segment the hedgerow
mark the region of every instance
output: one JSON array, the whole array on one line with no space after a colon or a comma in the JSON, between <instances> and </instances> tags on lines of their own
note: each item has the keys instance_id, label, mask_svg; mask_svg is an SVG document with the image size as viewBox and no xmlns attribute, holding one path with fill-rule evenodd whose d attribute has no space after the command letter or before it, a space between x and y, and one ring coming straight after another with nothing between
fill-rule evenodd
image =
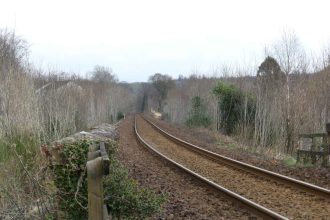
<instances>
[{"instance_id":1,"label":"hedgerow","mask_svg":"<svg viewBox=\"0 0 330 220\"><path fill-rule=\"evenodd\" d=\"M108 152L110 160L110 175L103 177L105 202L111 215L118 218L133 219L143 219L161 210L161 207L165 199L164 195L158 195L151 191L146 189L140 188L134 180L128 177L128 173L125 168L121 165L115 156L117 146L115 141L109 141L109 148ZM94 142L81 141L73 144L64 144L63 149L63 157L65 160L62 165L52 165L54 176L54 181L57 191L58 208L59 210L57 214L62 218L67 219L87 219L88 214L87 205L88 205L86 164L87 160L88 146Z\"/></svg>"}]
</instances>

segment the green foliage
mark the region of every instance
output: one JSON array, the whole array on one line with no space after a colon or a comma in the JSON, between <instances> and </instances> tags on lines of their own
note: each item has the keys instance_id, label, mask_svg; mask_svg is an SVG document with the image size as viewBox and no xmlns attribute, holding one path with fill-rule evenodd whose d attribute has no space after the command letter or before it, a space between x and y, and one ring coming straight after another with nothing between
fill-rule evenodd
<instances>
[{"instance_id":1,"label":"green foliage","mask_svg":"<svg viewBox=\"0 0 330 220\"><path fill-rule=\"evenodd\" d=\"M202 127L207 127L211 124L211 120L209 116L207 114L205 110L205 107L203 103L201 98L198 96L196 96L192 98L192 105L191 110L189 114L189 118L186 120L186 124L189 126L197 127L204 126Z\"/></svg>"},{"instance_id":2,"label":"green foliage","mask_svg":"<svg viewBox=\"0 0 330 220\"><path fill-rule=\"evenodd\" d=\"M277 61L272 57L269 56L265 58L265 59L258 68L257 77L264 77L268 79L268 80L277 81L282 81L285 79L285 75L281 70L281 68Z\"/></svg>"},{"instance_id":3,"label":"green foliage","mask_svg":"<svg viewBox=\"0 0 330 220\"><path fill-rule=\"evenodd\" d=\"M246 124L252 124L255 114L255 100L251 97L249 95L245 94L239 89L232 85L227 84L220 82L213 88L213 94L217 96L218 100L218 107L221 113L220 116L220 127L228 134L233 133L236 127L240 124L248 125Z\"/></svg>"},{"instance_id":4,"label":"green foliage","mask_svg":"<svg viewBox=\"0 0 330 220\"><path fill-rule=\"evenodd\" d=\"M58 194L60 209L66 216L67 219L87 219L87 210L82 207L87 207L88 202L87 193L87 182L86 177L87 175L85 167L87 160L88 147L90 143L86 141L76 143L72 144L65 144L63 150L63 158L65 158L65 163L62 165L54 165L53 168L55 179L54 178L55 185L58 190ZM79 190L77 194L77 198L80 204L78 204L75 198L75 194L77 191L77 185L80 178L82 178L81 184Z\"/></svg>"},{"instance_id":5,"label":"green foliage","mask_svg":"<svg viewBox=\"0 0 330 220\"><path fill-rule=\"evenodd\" d=\"M285 77L286 79L285 73L282 71L280 66L276 60L276 59L273 58L269 56L265 58L265 59L260 65L257 72L257 83L263 95L264 96L261 97L271 99L268 101L273 101L275 96L279 96L279 91L283 86L285 82Z\"/></svg>"},{"instance_id":6,"label":"green foliage","mask_svg":"<svg viewBox=\"0 0 330 220\"><path fill-rule=\"evenodd\" d=\"M124 118L125 117L123 112L119 111L117 114L117 121L118 121Z\"/></svg>"},{"instance_id":7,"label":"green foliage","mask_svg":"<svg viewBox=\"0 0 330 220\"><path fill-rule=\"evenodd\" d=\"M165 99L167 95L168 90L175 85L174 84L172 77L168 75L164 74L157 73L152 76L150 76L149 81L151 81L158 92L160 93L161 99Z\"/></svg>"},{"instance_id":8,"label":"green foliage","mask_svg":"<svg viewBox=\"0 0 330 220\"><path fill-rule=\"evenodd\" d=\"M12 150L11 151L11 147L14 147L18 155L21 156L22 162L27 165L29 165L34 162L33 161L37 152L39 141L38 143L37 138L28 134L22 135L16 135L12 137L4 137L0 139L0 162L4 162L8 160L9 159L13 158L14 154Z\"/></svg>"},{"instance_id":9,"label":"green foliage","mask_svg":"<svg viewBox=\"0 0 330 220\"><path fill-rule=\"evenodd\" d=\"M117 160L113 159L112 158L110 168L110 175L106 177L104 182L105 188L105 193L107 197L106 203L112 216L121 219L144 219L153 214L160 211L165 199L164 195L157 195L149 190L139 188L138 184L133 179L129 178L127 171L121 166Z\"/></svg>"},{"instance_id":10,"label":"green foliage","mask_svg":"<svg viewBox=\"0 0 330 220\"><path fill-rule=\"evenodd\" d=\"M288 156L283 159L283 163L287 166L292 167L296 165L296 159L292 157Z\"/></svg>"},{"instance_id":11,"label":"green foliage","mask_svg":"<svg viewBox=\"0 0 330 220\"><path fill-rule=\"evenodd\" d=\"M112 141L109 144L108 152L110 160L110 175L104 178L104 184L105 198L108 198L106 203L110 210L111 215L119 217L125 217L125 219L143 219L160 210L161 205L164 201L164 196L159 196L148 190L142 189L139 188L134 180L129 178L127 172L119 163L115 158L116 147L116 143ZM83 141L73 144L65 144L63 148L63 158L65 158L65 163L62 165L53 165L55 187L58 189L58 194L60 209L64 214L66 219L87 219L88 214L86 208L88 203L87 188L87 175L85 167L87 160L88 147L92 142Z\"/></svg>"}]
</instances>

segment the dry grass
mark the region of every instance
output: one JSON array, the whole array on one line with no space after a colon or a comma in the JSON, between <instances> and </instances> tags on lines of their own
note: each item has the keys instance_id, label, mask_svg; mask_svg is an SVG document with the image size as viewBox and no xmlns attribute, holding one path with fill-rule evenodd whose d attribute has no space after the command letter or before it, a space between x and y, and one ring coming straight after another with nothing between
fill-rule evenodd
<instances>
[{"instance_id":1,"label":"dry grass","mask_svg":"<svg viewBox=\"0 0 330 220\"><path fill-rule=\"evenodd\" d=\"M26 42L16 36L13 32L0 30L0 219L44 219L53 211L52 202L52 186L47 179L47 171L44 165L44 158L40 155L39 146L67 136L79 130L84 130L103 122L114 122L119 111L126 113L134 109L134 96L129 89L114 82L99 82L86 79L81 79L72 75L64 75L60 72L44 72L36 71L28 62L28 46Z\"/></svg>"},{"instance_id":2,"label":"dry grass","mask_svg":"<svg viewBox=\"0 0 330 220\"><path fill-rule=\"evenodd\" d=\"M52 202L51 189L47 187L46 168L43 163L39 154L37 154L27 159L26 156L20 155L15 149L15 144L10 149L14 155L4 163L1 164L0 177L1 175L0 183L1 187L0 188L1 193L0 202L0 219L45 219L53 211Z\"/></svg>"}]
</instances>

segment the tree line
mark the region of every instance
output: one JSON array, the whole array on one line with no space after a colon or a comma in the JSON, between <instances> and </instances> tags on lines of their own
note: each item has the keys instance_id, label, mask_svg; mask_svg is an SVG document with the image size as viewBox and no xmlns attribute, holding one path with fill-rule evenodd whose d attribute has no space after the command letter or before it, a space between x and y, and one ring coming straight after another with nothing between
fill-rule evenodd
<instances>
[{"instance_id":1,"label":"tree line","mask_svg":"<svg viewBox=\"0 0 330 220\"><path fill-rule=\"evenodd\" d=\"M218 77L207 77L202 74L198 75L194 74L189 77L180 77L174 80L168 75L158 73L150 77L149 81L153 84L153 88L148 88L149 94L147 107L157 108L163 113L163 117L174 123L191 126L202 126L221 131L227 134L237 137L241 140L260 149L271 148L286 154L294 154L297 147L299 133L318 132L324 132L325 124L330 121L330 112L329 108L330 98L330 55L329 50L325 49L318 58L308 58L298 38L294 32L287 31L283 33L282 38L271 46L266 48L264 60L253 70L240 68L223 68Z\"/></svg>"}]
</instances>

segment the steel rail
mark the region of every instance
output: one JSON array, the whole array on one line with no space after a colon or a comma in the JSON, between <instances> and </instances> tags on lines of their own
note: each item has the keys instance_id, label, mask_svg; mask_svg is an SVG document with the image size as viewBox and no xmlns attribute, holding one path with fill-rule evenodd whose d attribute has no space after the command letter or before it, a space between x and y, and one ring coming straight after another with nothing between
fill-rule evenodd
<instances>
[{"instance_id":1,"label":"steel rail","mask_svg":"<svg viewBox=\"0 0 330 220\"><path fill-rule=\"evenodd\" d=\"M166 137L179 144L184 146L189 149L202 154L214 160L245 171L259 175L262 175L276 181L288 184L292 186L301 188L307 191L321 196L327 199L330 199L330 190L316 185L299 180L277 173L261 168L239 161L219 154L213 152L202 148L178 138L157 126L156 124L147 119L141 115L141 117L159 131Z\"/></svg>"},{"instance_id":2,"label":"steel rail","mask_svg":"<svg viewBox=\"0 0 330 220\"><path fill-rule=\"evenodd\" d=\"M258 216L263 218L264 219L276 219L285 220L289 219L277 213L258 204L244 197L225 188L208 179L193 171L171 159L160 152L144 140L138 132L136 116L135 115L134 125L135 133L139 142L148 149L155 153L162 158L168 161L181 169L197 178L223 193L227 196L239 203Z\"/></svg>"}]
</instances>

